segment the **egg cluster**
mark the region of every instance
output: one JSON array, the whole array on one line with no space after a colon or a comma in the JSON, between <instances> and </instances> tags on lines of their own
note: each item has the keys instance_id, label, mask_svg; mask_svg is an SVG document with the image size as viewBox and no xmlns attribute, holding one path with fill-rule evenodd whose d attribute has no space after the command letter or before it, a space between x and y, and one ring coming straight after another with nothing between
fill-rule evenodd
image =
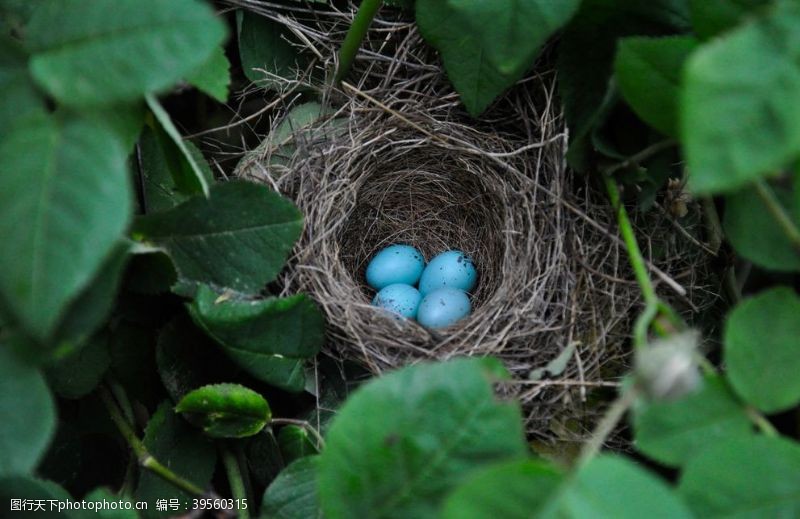
<instances>
[{"instance_id":1,"label":"egg cluster","mask_svg":"<svg viewBox=\"0 0 800 519\"><path fill-rule=\"evenodd\" d=\"M426 266L423 255L414 247L406 245L391 245L378 252L369 263L366 272L366 280L369 286L378 291L372 302L374 306L383 308L406 318L415 319L425 328L441 328L451 325L470 314L471 308L468 292L475 287L477 280L477 272L471 259L459 250L451 250L438 254Z\"/></svg>"}]
</instances>

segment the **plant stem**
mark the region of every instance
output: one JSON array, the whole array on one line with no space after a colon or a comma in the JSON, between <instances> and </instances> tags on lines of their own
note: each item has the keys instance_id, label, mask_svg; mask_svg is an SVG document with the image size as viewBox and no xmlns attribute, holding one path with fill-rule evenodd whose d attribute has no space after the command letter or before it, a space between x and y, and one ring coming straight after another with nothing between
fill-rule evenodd
<instances>
[{"instance_id":1,"label":"plant stem","mask_svg":"<svg viewBox=\"0 0 800 519\"><path fill-rule=\"evenodd\" d=\"M746 413L751 421L765 436L774 437L780 436L778 432L765 416L752 407L748 406L746 408Z\"/></svg>"},{"instance_id":2,"label":"plant stem","mask_svg":"<svg viewBox=\"0 0 800 519\"><path fill-rule=\"evenodd\" d=\"M105 380L109 388L126 419L131 424L135 424L135 418L132 406L123 387L117 382L109 377Z\"/></svg>"},{"instance_id":3,"label":"plant stem","mask_svg":"<svg viewBox=\"0 0 800 519\"><path fill-rule=\"evenodd\" d=\"M338 63L338 67L335 77L335 82L338 83L346 76L352 64L371 23L382 3L382 0L363 0L356 14L352 24L346 35L339 52Z\"/></svg>"},{"instance_id":4,"label":"plant stem","mask_svg":"<svg viewBox=\"0 0 800 519\"><path fill-rule=\"evenodd\" d=\"M240 502L247 499L247 495L240 467L235 455L233 454L225 443L221 442L218 444L220 453L227 475L232 495L234 499ZM239 519L249 519L249 508L238 509Z\"/></svg>"},{"instance_id":5,"label":"plant stem","mask_svg":"<svg viewBox=\"0 0 800 519\"><path fill-rule=\"evenodd\" d=\"M796 249L800 252L800 230L782 205L769 185L763 180L756 180L754 185L759 196L773 217Z\"/></svg>"},{"instance_id":6,"label":"plant stem","mask_svg":"<svg viewBox=\"0 0 800 519\"><path fill-rule=\"evenodd\" d=\"M605 175L604 178L607 190L612 206L616 213L617 222L628 253L630 263L634 271L635 276L640 286L646 305L656 305L659 301L649 276L645 262L634 233L633 228L624 205L621 203L619 190L615 180L611 176Z\"/></svg>"},{"instance_id":7,"label":"plant stem","mask_svg":"<svg viewBox=\"0 0 800 519\"><path fill-rule=\"evenodd\" d=\"M204 495L203 489L171 471L150 454L144 444L136 435L130 424L125 418L107 388L101 386L99 394L112 420L134 453L142 467L152 472L173 485L193 495Z\"/></svg>"},{"instance_id":8,"label":"plant stem","mask_svg":"<svg viewBox=\"0 0 800 519\"><path fill-rule=\"evenodd\" d=\"M607 439L619 422L635 401L639 392L635 385L624 390L622 394L613 402L593 432L591 438L585 443L578 459L577 465L579 468L585 465L595 457L600 450Z\"/></svg>"}]
</instances>

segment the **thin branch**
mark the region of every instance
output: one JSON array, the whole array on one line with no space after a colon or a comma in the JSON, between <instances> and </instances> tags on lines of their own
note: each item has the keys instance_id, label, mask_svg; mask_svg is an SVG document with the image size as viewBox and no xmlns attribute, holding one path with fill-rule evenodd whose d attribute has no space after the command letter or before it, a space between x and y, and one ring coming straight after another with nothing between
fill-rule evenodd
<instances>
[{"instance_id":1,"label":"thin branch","mask_svg":"<svg viewBox=\"0 0 800 519\"><path fill-rule=\"evenodd\" d=\"M193 483L174 473L151 455L143 443L136 435L130 424L125 418L107 388L101 387L99 391L100 396L112 420L136 456L140 465L178 488L191 494L200 496L204 495L204 490Z\"/></svg>"}]
</instances>

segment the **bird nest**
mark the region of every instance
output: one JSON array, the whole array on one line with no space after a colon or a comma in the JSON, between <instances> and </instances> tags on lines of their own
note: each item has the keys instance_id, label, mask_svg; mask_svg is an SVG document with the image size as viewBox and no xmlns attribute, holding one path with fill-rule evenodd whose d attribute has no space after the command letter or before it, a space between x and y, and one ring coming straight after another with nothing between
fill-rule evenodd
<instances>
[{"instance_id":1,"label":"bird nest","mask_svg":"<svg viewBox=\"0 0 800 519\"><path fill-rule=\"evenodd\" d=\"M597 194L588 179L570 173L565 164L567 132L554 91L555 75L541 66L498 101L478 120L466 116L450 86L434 53L420 38L413 24L389 12L375 22L350 76L356 81L322 89L308 77L333 69L336 50L353 12L330 9L322 15L289 8L279 12L249 0L246 6L287 25L315 58L310 67L291 81L284 81L280 99L286 108L263 143L240 162L237 175L270 185L293 200L305 216L305 229L279 282L281 291L310 293L327 317L327 354L361 363L375 373L425 360L441 360L459 356L495 356L503 361L513 377L504 389L521 400L531 436L581 441L602 410L598 393L617 384L629 361L629 333L641 298L604 196ZM443 250L458 249L471 255L480 275L470 315L447 329L428 331L413 321L399 320L370 304L374 291L365 284L365 266L376 252L391 244L411 244L429 259ZM668 215L656 211L641 218L650 239L644 248L651 255L649 265L659 288L667 296L696 311L709 304L710 292L696 280L707 261L702 247ZM320 88L323 105L299 105L290 101L301 88Z\"/></svg>"}]
</instances>

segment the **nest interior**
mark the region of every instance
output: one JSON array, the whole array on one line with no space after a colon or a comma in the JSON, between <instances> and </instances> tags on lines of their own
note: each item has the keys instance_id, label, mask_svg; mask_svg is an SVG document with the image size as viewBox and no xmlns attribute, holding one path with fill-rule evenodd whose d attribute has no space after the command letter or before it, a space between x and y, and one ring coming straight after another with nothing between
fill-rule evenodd
<instances>
[{"instance_id":1,"label":"nest interior","mask_svg":"<svg viewBox=\"0 0 800 519\"><path fill-rule=\"evenodd\" d=\"M354 11L331 8L323 14L247 0L246 7L286 25L305 42L299 45L316 58L292 80L270 78L282 84L278 97L285 109L262 144L243 158L236 175L267 183L291 198L305 215L305 230L279 283L285 292L307 291L325 312L328 323L328 354L360 362L375 373L419 361L466 355L494 355L502 360L514 377L505 389L522 401L530 434L537 438L581 441L603 409L592 395L618 384L617 378L629 363L627 337L641 298L604 197L593 190L589 179L572 174L565 165L567 133L555 94L555 77L542 63L477 120L467 116L443 73L435 53L422 41L413 23L390 10L375 21L351 75L357 82L321 89L322 105L294 103L299 89L320 88L309 78L333 71L337 47ZM394 242L416 245L429 259L439 251L456 248L473 256L481 278L473 296L474 313L448 329L431 332L413 322L397 320L369 304L374 293L364 284L364 267L375 252ZM658 288L668 297L695 311L711 306L714 292L699 282L708 266L708 254L691 239L694 229L676 228L674 219L657 212L638 222L648 229L645 247ZM569 358L564 369L547 377L531 376L568 349Z\"/></svg>"}]
</instances>

